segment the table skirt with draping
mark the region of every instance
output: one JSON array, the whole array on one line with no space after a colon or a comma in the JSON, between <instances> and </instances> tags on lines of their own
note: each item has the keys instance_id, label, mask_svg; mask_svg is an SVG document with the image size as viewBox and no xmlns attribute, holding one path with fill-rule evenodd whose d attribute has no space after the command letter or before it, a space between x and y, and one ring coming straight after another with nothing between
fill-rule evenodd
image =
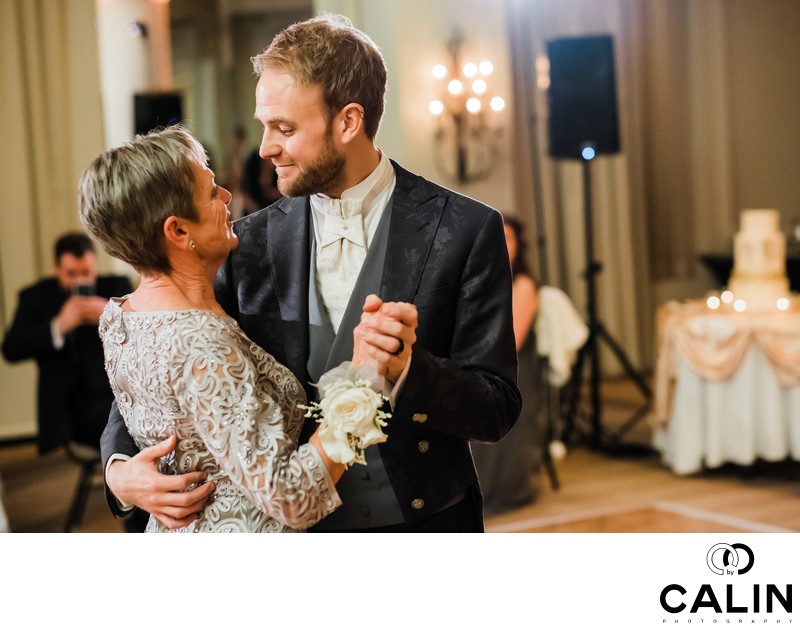
<instances>
[{"instance_id":1,"label":"table skirt with draping","mask_svg":"<svg viewBox=\"0 0 800 631\"><path fill-rule=\"evenodd\" d=\"M705 467L714 468L728 462L747 466L759 459L775 461L791 458L800 461L800 297L792 296L783 310L737 312L728 305L710 309L703 300L666 303L658 309L656 322L658 346L654 385L653 444L661 453L664 462L679 474L695 473Z\"/></svg>"},{"instance_id":2,"label":"table skirt with draping","mask_svg":"<svg viewBox=\"0 0 800 631\"><path fill-rule=\"evenodd\" d=\"M754 343L749 348L734 374L724 381L709 380L697 374L683 357L678 358L669 424L654 427L653 444L660 451L664 462L677 474L698 473L703 467L716 468L727 462L748 466L757 460L778 461L788 458L800 461L800 386L782 387L762 349Z\"/></svg>"}]
</instances>

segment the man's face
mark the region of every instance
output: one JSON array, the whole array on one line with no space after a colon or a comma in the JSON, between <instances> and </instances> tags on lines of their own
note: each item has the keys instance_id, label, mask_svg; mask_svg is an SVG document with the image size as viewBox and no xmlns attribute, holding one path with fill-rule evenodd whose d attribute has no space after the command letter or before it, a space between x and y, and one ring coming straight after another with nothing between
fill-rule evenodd
<instances>
[{"instance_id":1,"label":"man's face","mask_svg":"<svg viewBox=\"0 0 800 631\"><path fill-rule=\"evenodd\" d=\"M255 117L265 126L259 153L263 159L271 159L275 166L278 178L278 188L282 195L293 197L324 193L334 197L339 197L345 176L345 158L335 147L327 110L323 101L321 88L317 85L298 86L294 79L286 72L267 69L260 77L256 91L256 108Z\"/></svg>"},{"instance_id":2,"label":"man's face","mask_svg":"<svg viewBox=\"0 0 800 631\"><path fill-rule=\"evenodd\" d=\"M97 276L96 269L96 254L90 251L86 251L82 257L77 257L70 253L63 253L55 265L54 270L55 274L62 289L70 293L74 286L80 284L95 285Z\"/></svg>"}]
</instances>

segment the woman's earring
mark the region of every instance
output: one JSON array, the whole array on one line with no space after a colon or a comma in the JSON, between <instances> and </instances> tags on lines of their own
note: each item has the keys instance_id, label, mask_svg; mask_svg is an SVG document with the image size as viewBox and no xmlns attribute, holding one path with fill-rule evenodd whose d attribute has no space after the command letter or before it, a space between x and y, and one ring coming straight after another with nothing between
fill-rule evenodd
<instances>
[{"instance_id":1,"label":"woman's earring","mask_svg":"<svg viewBox=\"0 0 800 631\"><path fill-rule=\"evenodd\" d=\"M196 249L196 245L194 241L190 239L189 244L189 249L192 250L192 251Z\"/></svg>"}]
</instances>

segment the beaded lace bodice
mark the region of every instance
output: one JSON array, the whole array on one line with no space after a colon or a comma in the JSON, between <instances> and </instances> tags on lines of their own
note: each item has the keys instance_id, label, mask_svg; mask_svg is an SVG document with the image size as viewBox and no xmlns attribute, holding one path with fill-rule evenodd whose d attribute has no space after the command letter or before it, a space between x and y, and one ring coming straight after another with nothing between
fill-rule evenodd
<instances>
[{"instance_id":1,"label":"beaded lace bodice","mask_svg":"<svg viewBox=\"0 0 800 631\"><path fill-rule=\"evenodd\" d=\"M159 463L163 473L174 474L203 470L216 486L213 498L197 520L183 531L278 532L307 528L333 511L341 503L333 483L316 449L308 444L296 448L304 413L297 405L305 402L305 391L292 373L247 337L234 319L199 310L163 312L126 312L120 308L125 298L110 300L100 320L99 332L104 346L106 369L114 395L127 427L140 449L151 446L174 433L178 438L176 449ZM169 530L152 517L147 532Z\"/></svg>"}]
</instances>

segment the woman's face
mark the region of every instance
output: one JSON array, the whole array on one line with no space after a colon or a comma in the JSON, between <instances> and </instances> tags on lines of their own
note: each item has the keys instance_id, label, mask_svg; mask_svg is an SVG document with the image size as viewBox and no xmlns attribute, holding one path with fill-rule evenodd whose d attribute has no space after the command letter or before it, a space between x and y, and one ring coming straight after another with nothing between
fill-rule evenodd
<instances>
[{"instance_id":1,"label":"woman's face","mask_svg":"<svg viewBox=\"0 0 800 631\"><path fill-rule=\"evenodd\" d=\"M206 167L193 163L192 168L195 178L193 201L198 214L198 219L191 231L191 237L196 245L196 253L202 257L223 260L238 243L238 238L233 231L233 225L231 221L231 215L227 207L233 197L227 189L217 185L214 180L214 173Z\"/></svg>"},{"instance_id":2,"label":"woman's face","mask_svg":"<svg viewBox=\"0 0 800 631\"><path fill-rule=\"evenodd\" d=\"M514 231L509 225L504 226L506 243L509 255L509 259L511 263L516 259L517 251L517 240L516 235Z\"/></svg>"}]
</instances>

